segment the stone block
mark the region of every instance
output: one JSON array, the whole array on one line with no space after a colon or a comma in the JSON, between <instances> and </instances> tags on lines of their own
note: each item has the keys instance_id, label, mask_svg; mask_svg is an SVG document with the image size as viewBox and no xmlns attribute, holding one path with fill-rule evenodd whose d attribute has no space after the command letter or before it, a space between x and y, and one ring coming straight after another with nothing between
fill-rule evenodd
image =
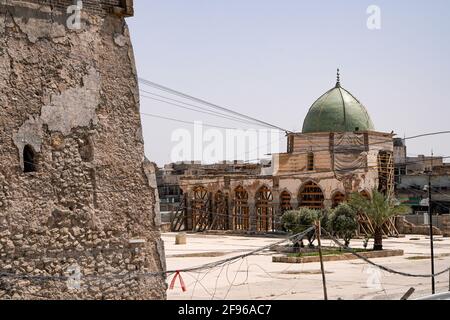
<instances>
[{"instance_id":1,"label":"stone block","mask_svg":"<svg viewBox=\"0 0 450 320\"><path fill-rule=\"evenodd\" d=\"M175 244L178 245L186 245L187 243L187 234L185 233L180 233L176 235Z\"/></svg>"}]
</instances>

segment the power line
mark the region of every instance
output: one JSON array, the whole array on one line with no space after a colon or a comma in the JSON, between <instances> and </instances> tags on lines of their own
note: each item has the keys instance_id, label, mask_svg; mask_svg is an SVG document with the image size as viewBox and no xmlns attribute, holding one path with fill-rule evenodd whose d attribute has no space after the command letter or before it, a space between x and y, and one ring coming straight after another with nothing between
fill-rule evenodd
<instances>
[{"instance_id":1,"label":"power line","mask_svg":"<svg viewBox=\"0 0 450 320\"><path fill-rule=\"evenodd\" d=\"M450 134L450 131L440 131L438 132L430 133L418 135L410 137L404 138L404 140L414 139L424 137L439 135L444 134Z\"/></svg>"},{"instance_id":2,"label":"power line","mask_svg":"<svg viewBox=\"0 0 450 320\"><path fill-rule=\"evenodd\" d=\"M164 101L159 99L146 96L142 95L141 96L145 98L151 99L173 105L179 107L183 107L178 104L180 104L200 109L207 112L207 114L212 114L217 115L217 116L222 118L231 120L248 124L255 124L260 125L260 124L242 119L237 117L231 116L224 113L216 112L209 109L185 102L180 100L174 99L161 95L155 93L140 89L140 92L143 92L147 94L154 95L154 96L168 100L170 100L168 101ZM168 102L172 101L172 104ZM191 110L193 109L189 109L187 110ZM195 111L197 110L192 110Z\"/></svg>"},{"instance_id":3,"label":"power line","mask_svg":"<svg viewBox=\"0 0 450 320\"><path fill-rule=\"evenodd\" d=\"M205 114L221 118L223 118L234 121L239 121L230 117L222 116L217 114L213 112L204 111L195 109L190 107L185 106L160 99L147 96L143 95L139 95L142 97L147 99L151 99L157 101L180 108L187 110L193 111L198 113Z\"/></svg>"},{"instance_id":4,"label":"power line","mask_svg":"<svg viewBox=\"0 0 450 320\"><path fill-rule=\"evenodd\" d=\"M228 119L228 120L241 122L248 123L240 120L235 120L234 118L220 115L216 113L207 111L197 110L193 108L174 103L160 99L147 96L143 95L139 95L143 98L150 99L171 105L176 107L179 108L203 114L205 114L221 118Z\"/></svg>"},{"instance_id":5,"label":"power line","mask_svg":"<svg viewBox=\"0 0 450 320\"><path fill-rule=\"evenodd\" d=\"M218 105L192 96L181 92L142 78L138 78L138 81L144 84L163 91L191 100L207 105L215 109L217 109L234 114L239 116L250 120L264 125L270 127L278 129L287 133L291 133L298 134L289 130L273 124L246 115L235 111L231 109L223 107ZM449 134L450 131L440 131L438 132L430 133L404 138L404 140L414 139L422 137L444 134Z\"/></svg>"},{"instance_id":6,"label":"power line","mask_svg":"<svg viewBox=\"0 0 450 320\"><path fill-rule=\"evenodd\" d=\"M196 125L196 123L194 122L187 121L159 115L148 113L142 113L141 111L141 115L157 118L166 120L171 121L187 124ZM232 128L215 125L210 124L201 122L203 123L201 124L208 127L220 128L219 129L233 130L237 130L236 128Z\"/></svg>"},{"instance_id":7,"label":"power line","mask_svg":"<svg viewBox=\"0 0 450 320\"><path fill-rule=\"evenodd\" d=\"M167 92L176 95L208 106L219 110L224 111L249 120L253 122L259 123L265 126L280 130L286 132L291 132L291 131L261 120L255 118L233 110L225 107L220 106L202 99L197 98L192 96L161 85L143 78L138 78L138 81L145 85Z\"/></svg>"}]
</instances>

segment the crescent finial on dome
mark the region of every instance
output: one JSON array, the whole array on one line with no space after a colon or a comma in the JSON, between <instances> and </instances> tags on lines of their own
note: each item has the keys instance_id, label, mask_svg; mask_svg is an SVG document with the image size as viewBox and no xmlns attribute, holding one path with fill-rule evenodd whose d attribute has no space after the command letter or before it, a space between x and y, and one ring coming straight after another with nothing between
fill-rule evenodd
<instances>
[{"instance_id":1,"label":"crescent finial on dome","mask_svg":"<svg viewBox=\"0 0 450 320\"><path fill-rule=\"evenodd\" d=\"M339 88L341 86L340 81L340 70L338 67L337 72L337 77L336 88Z\"/></svg>"}]
</instances>

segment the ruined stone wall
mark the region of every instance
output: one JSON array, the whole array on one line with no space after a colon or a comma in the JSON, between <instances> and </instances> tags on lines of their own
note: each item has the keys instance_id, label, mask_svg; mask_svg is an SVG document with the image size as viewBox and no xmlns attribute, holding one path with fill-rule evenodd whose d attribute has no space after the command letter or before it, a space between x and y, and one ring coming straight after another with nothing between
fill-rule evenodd
<instances>
[{"instance_id":1,"label":"ruined stone wall","mask_svg":"<svg viewBox=\"0 0 450 320\"><path fill-rule=\"evenodd\" d=\"M139 94L133 52L127 27L123 18L112 14L101 15L92 10L82 10L82 29L70 30L66 27L67 15L64 9L44 4L64 4L70 1L26 1L0 0L0 273L0 299L164 299L166 290L165 277L161 274L147 277L129 276L165 270L164 250L159 231L160 219L154 165L144 158L144 149L139 110ZM25 145L35 151L37 172L24 173L25 162L23 155ZM81 274L80 281L70 286L63 276L76 275ZM115 5L118 0L85 2ZM11 274L35 276L32 278L13 278Z\"/></svg>"},{"instance_id":2,"label":"ruined stone wall","mask_svg":"<svg viewBox=\"0 0 450 320\"><path fill-rule=\"evenodd\" d=\"M116 14L128 16L133 14L133 0L82 0L81 2L84 11L97 14L103 15L112 14ZM43 8L47 7L53 9L61 11L66 11L69 6L76 4L79 0L22 0L21 3L29 3L34 4ZM12 7L17 6L18 1L8 0L2 0L0 3Z\"/></svg>"}]
</instances>

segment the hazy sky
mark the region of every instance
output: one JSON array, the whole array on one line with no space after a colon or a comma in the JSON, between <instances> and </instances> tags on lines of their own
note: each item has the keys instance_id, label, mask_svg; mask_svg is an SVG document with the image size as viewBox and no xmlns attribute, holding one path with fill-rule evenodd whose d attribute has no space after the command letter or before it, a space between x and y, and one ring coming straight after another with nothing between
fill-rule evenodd
<instances>
[{"instance_id":1,"label":"hazy sky","mask_svg":"<svg viewBox=\"0 0 450 320\"><path fill-rule=\"evenodd\" d=\"M135 0L135 17L128 19L134 46L139 76L172 88L278 125L291 130L301 130L304 117L312 103L335 84L336 68L341 67L342 85L356 96L367 108L378 131L396 132L400 137L450 129L450 0L418 1L379 1L347 0L343 1L259 0ZM175 143L171 142L172 132L179 128L193 129L192 125L142 116L147 157L161 165L170 162L170 154ZM237 127L239 123L196 113L151 100L142 97L140 111L190 121L198 120L227 127ZM407 142L409 155L429 154L432 148L437 155L450 155L449 135ZM370 4L381 8L381 30L369 30L366 25L369 15L365 12ZM141 89L159 94L163 93L141 85Z\"/></svg>"}]
</instances>

